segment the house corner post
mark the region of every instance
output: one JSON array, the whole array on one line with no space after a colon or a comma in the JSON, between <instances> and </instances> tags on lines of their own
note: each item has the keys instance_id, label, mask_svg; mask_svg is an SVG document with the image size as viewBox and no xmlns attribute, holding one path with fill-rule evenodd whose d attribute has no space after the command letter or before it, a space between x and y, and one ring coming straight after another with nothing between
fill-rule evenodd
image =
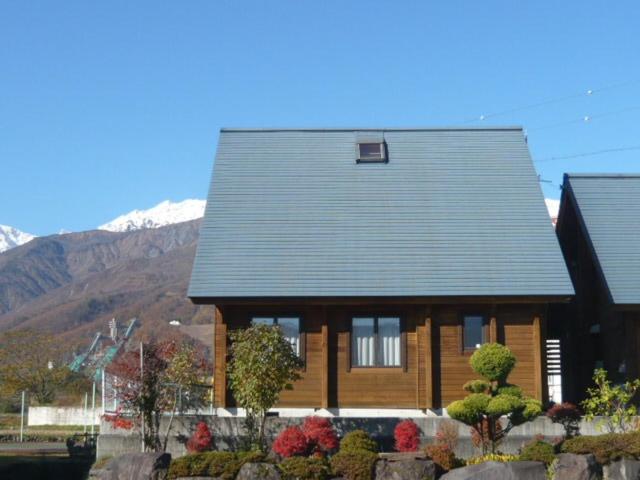
<instances>
[{"instance_id":1,"label":"house corner post","mask_svg":"<svg viewBox=\"0 0 640 480\"><path fill-rule=\"evenodd\" d=\"M222 311L217 307L215 309L214 336L214 399L213 403L215 407L226 408L226 383L227 355L227 326L224 322Z\"/></svg>"},{"instance_id":2,"label":"house corner post","mask_svg":"<svg viewBox=\"0 0 640 480\"><path fill-rule=\"evenodd\" d=\"M320 407L325 409L329 407L329 328L327 316L327 309L323 305L322 310L321 341L322 357L321 393Z\"/></svg>"},{"instance_id":3,"label":"house corner post","mask_svg":"<svg viewBox=\"0 0 640 480\"><path fill-rule=\"evenodd\" d=\"M533 341L534 363L534 375L535 389L534 393L536 398L543 402L547 400L547 393L545 359L545 349L546 321L545 316L541 313L535 313L533 320Z\"/></svg>"},{"instance_id":4,"label":"house corner post","mask_svg":"<svg viewBox=\"0 0 640 480\"><path fill-rule=\"evenodd\" d=\"M424 356L426 364L425 365L425 392L426 408L433 408L433 350L432 346L433 336L433 324L431 307L427 307L425 310L425 321Z\"/></svg>"}]
</instances>

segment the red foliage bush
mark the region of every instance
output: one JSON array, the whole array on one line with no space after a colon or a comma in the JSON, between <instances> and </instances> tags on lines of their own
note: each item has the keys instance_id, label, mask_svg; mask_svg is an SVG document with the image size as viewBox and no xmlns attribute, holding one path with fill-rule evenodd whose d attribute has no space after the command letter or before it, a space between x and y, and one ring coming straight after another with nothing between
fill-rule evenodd
<instances>
[{"instance_id":1,"label":"red foliage bush","mask_svg":"<svg viewBox=\"0 0 640 480\"><path fill-rule=\"evenodd\" d=\"M394 431L395 449L400 452L414 452L418 450L420 440L419 439L419 427L411 420L405 420L397 424Z\"/></svg>"},{"instance_id":2,"label":"red foliage bush","mask_svg":"<svg viewBox=\"0 0 640 480\"><path fill-rule=\"evenodd\" d=\"M314 452L312 453L327 452L336 449L339 445L338 437L329 419L315 416L310 416L305 419L302 429L308 443L308 448Z\"/></svg>"},{"instance_id":3,"label":"red foliage bush","mask_svg":"<svg viewBox=\"0 0 640 480\"><path fill-rule=\"evenodd\" d=\"M427 457L431 459L442 472L447 472L457 467L459 462L457 460L453 451L445 444L432 444L426 446L425 450Z\"/></svg>"},{"instance_id":4,"label":"red foliage bush","mask_svg":"<svg viewBox=\"0 0 640 480\"><path fill-rule=\"evenodd\" d=\"M133 421L122 417L120 413L117 413L113 415L104 415L103 418L106 422L110 423L116 429L121 429L128 430L132 429L134 425Z\"/></svg>"},{"instance_id":5,"label":"red foliage bush","mask_svg":"<svg viewBox=\"0 0 640 480\"><path fill-rule=\"evenodd\" d=\"M273 449L275 452L283 457L290 457L296 455L304 455L308 449L308 444L306 436L300 428L296 426L292 426L287 428L280 433L273 443Z\"/></svg>"},{"instance_id":6,"label":"red foliage bush","mask_svg":"<svg viewBox=\"0 0 640 480\"><path fill-rule=\"evenodd\" d=\"M565 435L567 438L571 438L579 434L580 422L582 415L578 407L572 403L567 402L559 404L555 404L546 412L546 416L554 423L559 423L565 428Z\"/></svg>"},{"instance_id":7,"label":"red foliage bush","mask_svg":"<svg viewBox=\"0 0 640 480\"><path fill-rule=\"evenodd\" d=\"M195 431L187 442L186 446L188 451L191 453L197 453L207 451L211 449L212 445L212 436L207 424L203 422L199 422L197 426Z\"/></svg>"}]
</instances>

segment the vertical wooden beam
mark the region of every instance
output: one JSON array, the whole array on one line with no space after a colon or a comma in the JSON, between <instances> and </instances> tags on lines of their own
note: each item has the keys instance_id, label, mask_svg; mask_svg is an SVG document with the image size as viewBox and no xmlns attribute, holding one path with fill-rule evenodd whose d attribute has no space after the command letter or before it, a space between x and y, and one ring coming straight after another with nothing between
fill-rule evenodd
<instances>
[{"instance_id":1,"label":"vertical wooden beam","mask_svg":"<svg viewBox=\"0 0 640 480\"><path fill-rule=\"evenodd\" d=\"M489 342L493 343L497 343L498 341L498 336L497 319L495 315L492 315L489 320Z\"/></svg>"},{"instance_id":2,"label":"vertical wooden beam","mask_svg":"<svg viewBox=\"0 0 640 480\"><path fill-rule=\"evenodd\" d=\"M226 408L226 386L227 330L227 325L223 323L223 318L222 313L217 307L215 312L214 335L214 341L215 345L214 352L214 403L216 407Z\"/></svg>"},{"instance_id":3,"label":"vertical wooden beam","mask_svg":"<svg viewBox=\"0 0 640 480\"><path fill-rule=\"evenodd\" d=\"M329 408L329 337L328 324L326 312L326 308L323 309L321 332L322 369L321 380L321 408Z\"/></svg>"},{"instance_id":4,"label":"vertical wooden beam","mask_svg":"<svg viewBox=\"0 0 640 480\"><path fill-rule=\"evenodd\" d=\"M533 329L533 343L534 365L534 394L537 399L541 401L547 400L543 396L545 388L543 384L544 380L544 371L543 363L544 365L543 352L544 352L543 345L543 323L541 315L534 315L532 327Z\"/></svg>"},{"instance_id":5,"label":"vertical wooden beam","mask_svg":"<svg viewBox=\"0 0 640 480\"><path fill-rule=\"evenodd\" d=\"M425 367L425 388L426 408L433 408L433 366L432 331L433 324L430 306L426 311L425 322L424 354L426 364Z\"/></svg>"}]
</instances>

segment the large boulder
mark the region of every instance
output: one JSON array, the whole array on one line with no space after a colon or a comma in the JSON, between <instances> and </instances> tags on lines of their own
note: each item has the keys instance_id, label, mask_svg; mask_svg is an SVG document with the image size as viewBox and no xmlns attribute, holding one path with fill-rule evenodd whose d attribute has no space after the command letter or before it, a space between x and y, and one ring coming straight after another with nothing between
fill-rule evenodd
<instances>
[{"instance_id":1,"label":"large boulder","mask_svg":"<svg viewBox=\"0 0 640 480\"><path fill-rule=\"evenodd\" d=\"M241 468L237 475L235 480L280 480L281 478L280 474L275 465L268 463L245 463Z\"/></svg>"},{"instance_id":2,"label":"large boulder","mask_svg":"<svg viewBox=\"0 0 640 480\"><path fill-rule=\"evenodd\" d=\"M495 462L491 461L452 470L440 478L443 480L546 480L546 469L544 463L540 462L531 462L527 461L519 462Z\"/></svg>"},{"instance_id":3,"label":"large boulder","mask_svg":"<svg viewBox=\"0 0 640 480\"><path fill-rule=\"evenodd\" d=\"M376 462L375 471L375 480L431 480L435 479L435 466L433 462L424 458L419 458L408 456L404 458L393 458L383 459Z\"/></svg>"},{"instance_id":4,"label":"large boulder","mask_svg":"<svg viewBox=\"0 0 640 480\"><path fill-rule=\"evenodd\" d=\"M622 459L604 467L604 476L605 480L640 480L640 461L629 459Z\"/></svg>"},{"instance_id":5,"label":"large boulder","mask_svg":"<svg viewBox=\"0 0 640 480\"><path fill-rule=\"evenodd\" d=\"M171 459L171 455L167 453L154 452L148 453L131 453L125 454L115 457L108 461L102 469L91 471L90 478L100 480L165 480L167 477L168 470Z\"/></svg>"},{"instance_id":6,"label":"large boulder","mask_svg":"<svg viewBox=\"0 0 640 480\"><path fill-rule=\"evenodd\" d=\"M579 455L568 453L564 453L557 456L558 461L555 465L554 480L597 480L601 479L603 474L601 466L597 463L594 455Z\"/></svg>"}]
</instances>

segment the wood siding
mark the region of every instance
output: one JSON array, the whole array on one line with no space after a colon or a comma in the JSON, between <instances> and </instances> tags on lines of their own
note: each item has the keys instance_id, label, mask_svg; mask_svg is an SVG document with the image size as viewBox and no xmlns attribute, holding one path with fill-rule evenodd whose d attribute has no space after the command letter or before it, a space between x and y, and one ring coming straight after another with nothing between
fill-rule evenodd
<instances>
[{"instance_id":1,"label":"wood siding","mask_svg":"<svg viewBox=\"0 0 640 480\"><path fill-rule=\"evenodd\" d=\"M462 319L464 313L483 314L487 319L487 337L508 345L519 360L510 381L523 387L526 393L540 398L543 394L544 367L540 348L544 332L541 328L536 334L535 327L543 324L539 308L532 305L503 305L496 308L450 305L429 306L421 305L362 305L248 306L225 306L216 324L215 357L215 389L217 406L236 406L232 394L223 395L227 349L226 330L248 327L251 316L274 315L300 316L306 347L302 379L295 383L293 391L283 391L279 407L332 408L439 408L466 395L461 386L468 381L477 377L469 366L470 353L462 350ZM350 318L360 315L391 315L400 317L402 322L405 364L400 367L385 367L365 368L351 366Z\"/></svg>"}]
</instances>

